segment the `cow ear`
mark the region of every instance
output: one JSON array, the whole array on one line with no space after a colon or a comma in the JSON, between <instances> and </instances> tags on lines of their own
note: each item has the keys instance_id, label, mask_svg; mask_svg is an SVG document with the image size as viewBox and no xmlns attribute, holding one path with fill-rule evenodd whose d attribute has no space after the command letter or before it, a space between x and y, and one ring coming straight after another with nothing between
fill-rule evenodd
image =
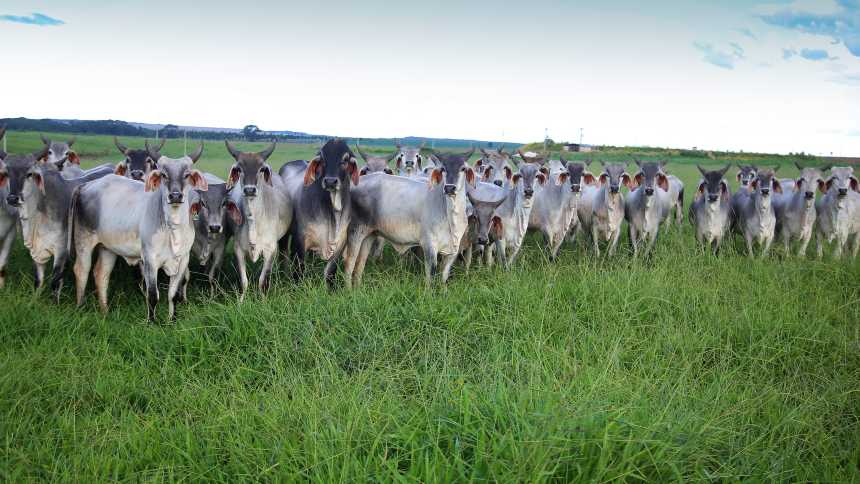
<instances>
[{"instance_id":1,"label":"cow ear","mask_svg":"<svg viewBox=\"0 0 860 484\"><path fill-rule=\"evenodd\" d=\"M822 194L826 193L826 192L829 187L829 185L825 183L822 179L818 179L817 183L818 189Z\"/></svg>"},{"instance_id":2,"label":"cow ear","mask_svg":"<svg viewBox=\"0 0 860 484\"><path fill-rule=\"evenodd\" d=\"M208 183L205 177L199 170L192 170L189 177L193 188L199 191L208 191Z\"/></svg>"},{"instance_id":3,"label":"cow ear","mask_svg":"<svg viewBox=\"0 0 860 484\"><path fill-rule=\"evenodd\" d=\"M739 170L736 175L736 178L739 183L741 182L741 173Z\"/></svg>"},{"instance_id":4,"label":"cow ear","mask_svg":"<svg viewBox=\"0 0 860 484\"><path fill-rule=\"evenodd\" d=\"M475 173L473 169L467 167L465 173L466 178L466 182L473 187L477 186L476 185L476 178Z\"/></svg>"},{"instance_id":5,"label":"cow ear","mask_svg":"<svg viewBox=\"0 0 860 484\"><path fill-rule=\"evenodd\" d=\"M546 174L544 175L549 176L550 173L548 168L544 166L541 166L539 170L541 171L539 172Z\"/></svg>"},{"instance_id":6,"label":"cow ear","mask_svg":"<svg viewBox=\"0 0 860 484\"><path fill-rule=\"evenodd\" d=\"M269 186L273 186L272 179L272 173L271 168L269 165L265 164L260 168L260 172L262 173L264 180Z\"/></svg>"},{"instance_id":7,"label":"cow ear","mask_svg":"<svg viewBox=\"0 0 860 484\"><path fill-rule=\"evenodd\" d=\"M429 186L431 189L434 185L441 184L443 180L443 176L440 169L437 168L432 170L429 180Z\"/></svg>"},{"instance_id":8,"label":"cow ear","mask_svg":"<svg viewBox=\"0 0 860 484\"><path fill-rule=\"evenodd\" d=\"M122 176L126 176L127 169L127 165L125 161L120 161L116 166L114 172L115 175Z\"/></svg>"},{"instance_id":9,"label":"cow ear","mask_svg":"<svg viewBox=\"0 0 860 484\"><path fill-rule=\"evenodd\" d=\"M632 179L627 173L623 173L621 177L622 182L628 189L632 190L636 188Z\"/></svg>"},{"instance_id":10,"label":"cow ear","mask_svg":"<svg viewBox=\"0 0 860 484\"><path fill-rule=\"evenodd\" d=\"M161 173L158 171L152 171L147 174L145 182L145 192L152 192L160 188L161 182Z\"/></svg>"},{"instance_id":11,"label":"cow ear","mask_svg":"<svg viewBox=\"0 0 860 484\"><path fill-rule=\"evenodd\" d=\"M758 178L754 178L751 182L750 184L751 190L756 190L758 187L758 182L759 182Z\"/></svg>"},{"instance_id":12,"label":"cow ear","mask_svg":"<svg viewBox=\"0 0 860 484\"><path fill-rule=\"evenodd\" d=\"M192 202L189 208L190 215L191 215L193 220L197 220L200 208L200 203L198 202Z\"/></svg>"},{"instance_id":13,"label":"cow ear","mask_svg":"<svg viewBox=\"0 0 860 484\"><path fill-rule=\"evenodd\" d=\"M227 212L230 218L236 226L242 225L243 221L243 217L241 212L236 204L231 200L227 200Z\"/></svg>"},{"instance_id":14,"label":"cow ear","mask_svg":"<svg viewBox=\"0 0 860 484\"><path fill-rule=\"evenodd\" d=\"M476 162L474 166L477 168L483 166L483 158L479 158Z\"/></svg>"},{"instance_id":15,"label":"cow ear","mask_svg":"<svg viewBox=\"0 0 860 484\"><path fill-rule=\"evenodd\" d=\"M309 163L304 176L304 186L308 186L312 184L316 180L316 176L319 169L321 160L319 156L311 160Z\"/></svg>"},{"instance_id":16,"label":"cow ear","mask_svg":"<svg viewBox=\"0 0 860 484\"><path fill-rule=\"evenodd\" d=\"M67 154L68 160L72 163L76 165L80 165L80 158L76 152L74 151L69 151Z\"/></svg>"},{"instance_id":17,"label":"cow ear","mask_svg":"<svg viewBox=\"0 0 860 484\"><path fill-rule=\"evenodd\" d=\"M503 223L500 217L496 215L497 216L493 216L492 221L491 229L496 240L500 240L503 236Z\"/></svg>"},{"instance_id":18,"label":"cow ear","mask_svg":"<svg viewBox=\"0 0 860 484\"><path fill-rule=\"evenodd\" d=\"M801 190L802 186L802 179L798 179L795 183L794 186L794 190L795 192L799 192Z\"/></svg>"},{"instance_id":19,"label":"cow ear","mask_svg":"<svg viewBox=\"0 0 860 484\"><path fill-rule=\"evenodd\" d=\"M4 172L0 172L0 188L3 188L6 184L8 180L8 175Z\"/></svg>"},{"instance_id":20,"label":"cow ear","mask_svg":"<svg viewBox=\"0 0 860 484\"><path fill-rule=\"evenodd\" d=\"M635 187L641 186L644 176L642 173L638 173L634 178L634 183Z\"/></svg>"},{"instance_id":21,"label":"cow ear","mask_svg":"<svg viewBox=\"0 0 860 484\"><path fill-rule=\"evenodd\" d=\"M399 155L398 155L396 159L395 166L398 170L401 168L402 164L403 155L401 154Z\"/></svg>"},{"instance_id":22,"label":"cow ear","mask_svg":"<svg viewBox=\"0 0 860 484\"><path fill-rule=\"evenodd\" d=\"M596 179L592 173L588 172L584 172L583 175L583 181L584 179L586 185L591 185L595 183Z\"/></svg>"},{"instance_id":23,"label":"cow ear","mask_svg":"<svg viewBox=\"0 0 860 484\"><path fill-rule=\"evenodd\" d=\"M360 173L356 162L355 158L351 158L347 164L347 171L350 173L352 184L356 186L359 184Z\"/></svg>"},{"instance_id":24,"label":"cow ear","mask_svg":"<svg viewBox=\"0 0 860 484\"><path fill-rule=\"evenodd\" d=\"M556 185L562 185L568 180L570 176L568 172L563 172L559 174L557 178Z\"/></svg>"},{"instance_id":25,"label":"cow ear","mask_svg":"<svg viewBox=\"0 0 860 484\"><path fill-rule=\"evenodd\" d=\"M858 179L852 176L849 180L849 184L852 190L856 192L860 192L860 183L858 183Z\"/></svg>"},{"instance_id":26,"label":"cow ear","mask_svg":"<svg viewBox=\"0 0 860 484\"><path fill-rule=\"evenodd\" d=\"M777 179L773 178L771 180L772 189L777 193L783 193L781 184Z\"/></svg>"},{"instance_id":27,"label":"cow ear","mask_svg":"<svg viewBox=\"0 0 860 484\"><path fill-rule=\"evenodd\" d=\"M522 175L518 173L511 177L511 180L514 186L517 186L519 183L522 177Z\"/></svg>"},{"instance_id":28,"label":"cow ear","mask_svg":"<svg viewBox=\"0 0 860 484\"><path fill-rule=\"evenodd\" d=\"M830 190L831 187L833 183L833 179L831 176L825 183L825 188L823 191L823 193L825 193Z\"/></svg>"},{"instance_id":29,"label":"cow ear","mask_svg":"<svg viewBox=\"0 0 860 484\"><path fill-rule=\"evenodd\" d=\"M599 177L598 181L601 186L606 184L606 182L608 175L604 173L602 173Z\"/></svg>"},{"instance_id":30,"label":"cow ear","mask_svg":"<svg viewBox=\"0 0 860 484\"><path fill-rule=\"evenodd\" d=\"M539 172L536 174L536 178L541 186L545 186L547 178L545 174L543 172Z\"/></svg>"},{"instance_id":31,"label":"cow ear","mask_svg":"<svg viewBox=\"0 0 860 484\"><path fill-rule=\"evenodd\" d=\"M504 168L507 180L511 180L513 175L513 173L509 166L505 166L505 168Z\"/></svg>"},{"instance_id":32,"label":"cow ear","mask_svg":"<svg viewBox=\"0 0 860 484\"><path fill-rule=\"evenodd\" d=\"M729 190L728 185L725 181L721 181L720 184L721 196L726 196L729 194Z\"/></svg>"},{"instance_id":33,"label":"cow ear","mask_svg":"<svg viewBox=\"0 0 860 484\"><path fill-rule=\"evenodd\" d=\"M706 184L706 183L704 180L699 183L697 193L701 195L702 193L703 195L705 190Z\"/></svg>"},{"instance_id":34,"label":"cow ear","mask_svg":"<svg viewBox=\"0 0 860 484\"><path fill-rule=\"evenodd\" d=\"M361 176L363 176L367 174L368 172L368 167L366 166L364 166L360 169L359 174Z\"/></svg>"},{"instance_id":35,"label":"cow ear","mask_svg":"<svg viewBox=\"0 0 860 484\"><path fill-rule=\"evenodd\" d=\"M241 174L241 170L238 165L234 164L231 168L228 178L225 185L228 191L232 189L239 181Z\"/></svg>"},{"instance_id":36,"label":"cow ear","mask_svg":"<svg viewBox=\"0 0 860 484\"><path fill-rule=\"evenodd\" d=\"M668 178L667 176L663 174L659 174L658 177L658 186L668 193L669 190L669 185Z\"/></svg>"}]
</instances>

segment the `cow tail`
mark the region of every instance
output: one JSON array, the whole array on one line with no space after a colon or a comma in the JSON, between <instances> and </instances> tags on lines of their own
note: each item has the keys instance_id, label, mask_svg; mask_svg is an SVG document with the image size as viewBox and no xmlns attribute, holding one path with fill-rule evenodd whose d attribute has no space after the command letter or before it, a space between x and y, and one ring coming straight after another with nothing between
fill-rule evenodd
<instances>
[{"instance_id":1,"label":"cow tail","mask_svg":"<svg viewBox=\"0 0 860 484\"><path fill-rule=\"evenodd\" d=\"M682 187L679 192L678 196L677 201L680 207L683 208L684 204L684 188Z\"/></svg>"},{"instance_id":2,"label":"cow tail","mask_svg":"<svg viewBox=\"0 0 860 484\"><path fill-rule=\"evenodd\" d=\"M74 248L74 240L75 224L78 202L80 195L80 190L83 185L79 185L73 191L68 214L68 220L67 225L68 229L66 251L71 255Z\"/></svg>"}]
</instances>

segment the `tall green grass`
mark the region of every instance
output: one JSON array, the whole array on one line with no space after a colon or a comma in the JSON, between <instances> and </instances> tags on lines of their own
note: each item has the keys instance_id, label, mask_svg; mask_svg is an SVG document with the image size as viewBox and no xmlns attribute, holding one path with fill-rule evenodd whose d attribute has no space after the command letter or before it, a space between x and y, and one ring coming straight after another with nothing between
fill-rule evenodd
<instances>
[{"instance_id":1,"label":"tall green grass","mask_svg":"<svg viewBox=\"0 0 860 484\"><path fill-rule=\"evenodd\" d=\"M33 295L28 257L19 242L0 302L0 477L9 483L31 480L174 480L455 481L686 480L857 481L860 458L860 334L860 263L785 258L778 248L770 259L750 261L738 253L742 243L730 243L718 258L700 253L687 224L663 235L651 260L632 260L624 239L620 256L596 260L587 249L565 244L559 261L549 264L539 238L529 237L521 262L511 273L479 267L466 276L459 265L449 286L424 290L419 262L387 252L382 262L370 262L363 287L351 292L325 290L317 262L302 283L292 284L283 263L270 293L237 300L235 270L228 260L221 292L211 299L198 272L176 325L147 325L145 305L132 269L118 265L113 278L110 315L100 315L92 293L83 308L75 308L69 286L58 306L45 294ZM229 161L223 146L207 146L203 167L224 177ZM677 164L670 168L687 182L688 202L697 173L692 165ZM274 166L313 148L289 146L276 152ZM80 138L80 151L86 151L109 140ZM182 147L170 141L165 153L179 155Z\"/></svg>"}]
</instances>

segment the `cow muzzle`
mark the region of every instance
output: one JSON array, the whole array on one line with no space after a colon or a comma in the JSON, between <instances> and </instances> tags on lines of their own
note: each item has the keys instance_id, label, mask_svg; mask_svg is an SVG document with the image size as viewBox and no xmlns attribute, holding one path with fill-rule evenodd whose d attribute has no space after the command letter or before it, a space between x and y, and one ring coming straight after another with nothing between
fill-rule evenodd
<instances>
[{"instance_id":1,"label":"cow muzzle","mask_svg":"<svg viewBox=\"0 0 860 484\"><path fill-rule=\"evenodd\" d=\"M482 246L486 246L488 243L489 242L487 237L479 236L477 239L477 241L478 245Z\"/></svg>"},{"instance_id":2,"label":"cow muzzle","mask_svg":"<svg viewBox=\"0 0 860 484\"><path fill-rule=\"evenodd\" d=\"M617 185L611 185L610 188L610 193L615 194L619 192L619 186Z\"/></svg>"},{"instance_id":3,"label":"cow muzzle","mask_svg":"<svg viewBox=\"0 0 860 484\"><path fill-rule=\"evenodd\" d=\"M646 196L653 196L654 193L654 189L649 187L650 188L645 188L644 192Z\"/></svg>"},{"instance_id":4,"label":"cow muzzle","mask_svg":"<svg viewBox=\"0 0 860 484\"><path fill-rule=\"evenodd\" d=\"M839 198L843 198L847 196L848 192L848 189L846 188L839 188L837 191L838 196Z\"/></svg>"},{"instance_id":5,"label":"cow muzzle","mask_svg":"<svg viewBox=\"0 0 860 484\"><path fill-rule=\"evenodd\" d=\"M708 197L708 201L712 203L716 202L719 198L718 195L714 194L709 194Z\"/></svg>"},{"instance_id":6,"label":"cow muzzle","mask_svg":"<svg viewBox=\"0 0 860 484\"><path fill-rule=\"evenodd\" d=\"M21 200L18 196L13 194L9 194L6 198L6 202L11 206L12 206L16 207L20 205Z\"/></svg>"},{"instance_id":7,"label":"cow muzzle","mask_svg":"<svg viewBox=\"0 0 860 484\"><path fill-rule=\"evenodd\" d=\"M181 192L177 192L173 191L175 192L170 192L168 195L168 202L172 204L179 204L183 202L183 195Z\"/></svg>"},{"instance_id":8,"label":"cow muzzle","mask_svg":"<svg viewBox=\"0 0 860 484\"><path fill-rule=\"evenodd\" d=\"M493 184L499 187L502 187L503 185L503 181L501 180L495 180L494 179Z\"/></svg>"},{"instance_id":9,"label":"cow muzzle","mask_svg":"<svg viewBox=\"0 0 860 484\"><path fill-rule=\"evenodd\" d=\"M457 189L456 185L452 184L445 184L443 188L445 194L449 196L453 196L456 195Z\"/></svg>"},{"instance_id":10,"label":"cow muzzle","mask_svg":"<svg viewBox=\"0 0 860 484\"><path fill-rule=\"evenodd\" d=\"M748 186L749 184L749 180L742 180L741 183L744 186Z\"/></svg>"},{"instance_id":11,"label":"cow muzzle","mask_svg":"<svg viewBox=\"0 0 860 484\"><path fill-rule=\"evenodd\" d=\"M770 189L766 188L762 188L761 191L761 195L765 197L769 196L770 192Z\"/></svg>"},{"instance_id":12,"label":"cow muzzle","mask_svg":"<svg viewBox=\"0 0 860 484\"><path fill-rule=\"evenodd\" d=\"M337 190L339 183L338 178L334 177L325 177L322 182L323 188L328 191L333 191Z\"/></svg>"},{"instance_id":13,"label":"cow muzzle","mask_svg":"<svg viewBox=\"0 0 860 484\"><path fill-rule=\"evenodd\" d=\"M257 187L255 186L249 185L243 187L243 192L246 197L255 197L257 194Z\"/></svg>"},{"instance_id":14,"label":"cow muzzle","mask_svg":"<svg viewBox=\"0 0 860 484\"><path fill-rule=\"evenodd\" d=\"M579 193L581 188L582 187L578 184L572 184L571 187L571 192L575 193Z\"/></svg>"},{"instance_id":15,"label":"cow muzzle","mask_svg":"<svg viewBox=\"0 0 860 484\"><path fill-rule=\"evenodd\" d=\"M217 234L221 232L223 227L219 224L210 224L208 227L210 234Z\"/></svg>"},{"instance_id":16,"label":"cow muzzle","mask_svg":"<svg viewBox=\"0 0 860 484\"><path fill-rule=\"evenodd\" d=\"M804 195L806 200L809 200L814 199L815 194L813 193L815 192L807 191L806 191Z\"/></svg>"},{"instance_id":17,"label":"cow muzzle","mask_svg":"<svg viewBox=\"0 0 860 484\"><path fill-rule=\"evenodd\" d=\"M142 181L144 176L144 172L141 170L132 170L130 173L130 177L135 180Z\"/></svg>"},{"instance_id":18,"label":"cow muzzle","mask_svg":"<svg viewBox=\"0 0 860 484\"><path fill-rule=\"evenodd\" d=\"M524 195L526 199L530 199L532 198L534 194L534 190L530 188L524 190Z\"/></svg>"}]
</instances>

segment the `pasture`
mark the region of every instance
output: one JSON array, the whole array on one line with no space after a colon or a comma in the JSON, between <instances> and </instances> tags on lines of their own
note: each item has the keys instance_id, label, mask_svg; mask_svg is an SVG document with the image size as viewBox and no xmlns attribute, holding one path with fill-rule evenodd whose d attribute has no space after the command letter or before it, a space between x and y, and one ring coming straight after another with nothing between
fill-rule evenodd
<instances>
[{"instance_id":1,"label":"pasture","mask_svg":"<svg viewBox=\"0 0 860 484\"><path fill-rule=\"evenodd\" d=\"M232 256L227 259L219 293L211 298L200 268L194 269L188 304L179 306L176 325L149 325L135 270L118 263L111 290L112 312L102 316L91 292L83 308L75 308L70 275L59 306L50 301L49 291L33 295L29 256L19 240L12 256L6 287L0 294L0 479L9 482L50 479L82 481L129 480L424 481L718 480L857 481L860 459L860 262L787 258L777 243L768 259L748 261L739 238L726 245L718 258L700 252L687 221L662 234L652 258L632 260L625 234L616 257L596 259L581 245L564 244L558 261L549 263L538 237L529 236L518 264L511 272L475 265L467 276L458 263L449 286L424 289L420 262L387 249L382 263L370 261L361 288L328 292L317 261L301 284L292 283L283 259L266 298L253 291L239 304ZM108 136L80 136L75 146L87 166L121 159ZM668 168L686 184L685 215L698 179L695 161L715 167L726 162L676 157ZM222 142L208 141L199 167L224 178L232 161ZM314 146L280 145L269 162L277 169L284 161L312 156ZM34 151L40 144L37 133L8 133L8 152ZM163 154L182 155L182 140L169 140ZM791 158L783 158L779 176L796 175ZM594 159L628 159L626 153L594 153ZM142 147L142 139L121 139L131 147ZM240 147L261 149L263 144L239 143Z\"/></svg>"}]
</instances>

